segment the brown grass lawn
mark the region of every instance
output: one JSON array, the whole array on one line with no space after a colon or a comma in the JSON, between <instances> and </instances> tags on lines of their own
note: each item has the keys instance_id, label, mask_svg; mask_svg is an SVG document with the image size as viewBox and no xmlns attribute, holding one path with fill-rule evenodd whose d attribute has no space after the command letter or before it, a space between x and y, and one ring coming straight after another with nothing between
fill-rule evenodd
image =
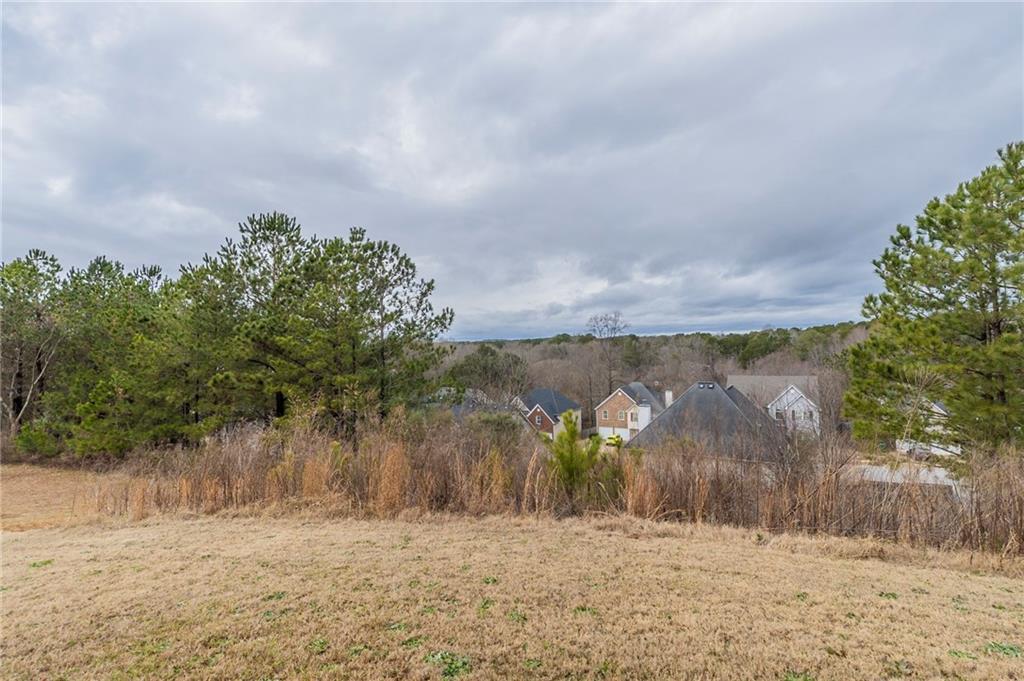
<instances>
[{"instance_id":1,"label":"brown grass lawn","mask_svg":"<svg viewBox=\"0 0 1024 681\"><path fill-rule=\"evenodd\" d=\"M0 469L0 528L7 530L23 530L84 522L99 517L96 500L98 490L120 477L110 474L102 475L82 470L44 467L20 464L4 464Z\"/></svg>"},{"instance_id":2,"label":"brown grass lawn","mask_svg":"<svg viewBox=\"0 0 1024 681\"><path fill-rule=\"evenodd\" d=\"M1024 612L1024 583L1013 569L973 571L967 554L914 553L873 542L793 537L767 538L748 530L648 523L618 518L567 520L426 518L410 522L288 517L163 517L135 523L110 521L17 531L5 528L2 535L2 677L17 679L193 678L638 679L1024 679ZM4 466L4 518L32 516L11 506L18 497ZM894 559L864 558L885 553Z\"/></svg>"}]
</instances>

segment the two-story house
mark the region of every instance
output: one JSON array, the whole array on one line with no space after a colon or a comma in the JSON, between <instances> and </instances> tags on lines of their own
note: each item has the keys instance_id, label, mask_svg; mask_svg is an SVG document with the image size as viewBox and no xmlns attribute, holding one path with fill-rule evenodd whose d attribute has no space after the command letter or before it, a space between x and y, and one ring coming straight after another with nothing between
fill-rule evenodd
<instances>
[{"instance_id":1,"label":"two-story house","mask_svg":"<svg viewBox=\"0 0 1024 681\"><path fill-rule=\"evenodd\" d=\"M638 381L621 386L595 407L596 423L599 435L603 438L619 435L625 442L632 439L672 402L672 390L664 391L664 401L645 385Z\"/></svg>"},{"instance_id":2,"label":"two-story house","mask_svg":"<svg viewBox=\"0 0 1024 681\"><path fill-rule=\"evenodd\" d=\"M536 388L523 395L513 399L513 404L519 409L523 416L534 429L548 437L552 438L564 430L562 415L567 411L572 412L578 425L581 418L581 409L580 405L564 395L550 388Z\"/></svg>"},{"instance_id":3,"label":"two-story house","mask_svg":"<svg viewBox=\"0 0 1024 681\"><path fill-rule=\"evenodd\" d=\"M790 431L817 434L821 431L821 411L815 400L818 390L817 376L808 375L778 376L774 375L729 375L726 384L735 388L758 406L764 409L770 417Z\"/></svg>"}]
</instances>

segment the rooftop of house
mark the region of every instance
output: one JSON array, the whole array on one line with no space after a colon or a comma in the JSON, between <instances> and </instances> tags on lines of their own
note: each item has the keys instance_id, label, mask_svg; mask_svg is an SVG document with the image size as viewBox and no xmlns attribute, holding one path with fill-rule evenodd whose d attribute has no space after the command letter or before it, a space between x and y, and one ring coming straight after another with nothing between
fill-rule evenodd
<instances>
[{"instance_id":1,"label":"rooftop of house","mask_svg":"<svg viewBox=\"0 0 1024 681\"><path fill-rule=\"evenodd\" d=\"M549 416L557 422L562 413L568 410L580 410L580 405L569 398L551 388L535 388L519 398L529 411L538 406Z\"/></svg>"},{"instance_id":2,"label":"rooftop of house","mask_svg":"<svg viewBox=\"0 0 1024 681\"><path fill-rule=\"evenodd\" d=\"M619 388L630 397L636 404L649 404L651 407L652 416L661 413L664 409L664 405L661 399L643 383L638 381L634 381Z\"/></svg>"},{"instance_id":3,"label":"rooftop of house","mask_svg":"<svg viewBox=\"0 0 1024 681\"><path fill-rule=\"evenodd\" d=\"M733 387L760 406L765 406L777 397L791 385L795 387L810 399L815 400L818 395L818 380L816 375L752 375L729 375L726 382L727 386Z\"/></svg>"},{"instance_id":4,"label":"rooftop of house","mask_svg":"<svg viewBox=\"0 0 1024 681\"><path fill-rule=\"evenodd\" d=\"M628 444L632 447L648 447L675 439L686 439L711 445L732 446L745 439L754 444L758 436L777 437L778 428L763 410L759 408L737 389L724 389L714 381L698 381L663 411Z\"/></svg>"}]
</instances>

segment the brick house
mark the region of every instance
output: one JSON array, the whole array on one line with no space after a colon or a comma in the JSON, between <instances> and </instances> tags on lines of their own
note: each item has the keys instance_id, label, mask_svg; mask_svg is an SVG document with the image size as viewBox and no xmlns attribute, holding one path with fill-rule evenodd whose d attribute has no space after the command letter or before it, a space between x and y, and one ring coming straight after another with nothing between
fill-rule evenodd
<instances>
[{"instance_id":1,"label":"brick house","mask_svg":"<svg viewBox=\"0 0 1024 681\"><path fill-rule=\"evenodd\" d=\"M604 439L618 434L625 442L631 440L673 401L672 390L664 391L664 402L657 395L641 382L633 382L620 387L598 404L595 410L595 421L600 436Z\"/></svg>"},{"instance_id":2,"label":"brick house","mask_svg":"<svg viewBox=\"0 0 1024 681\"><path fill-rule=\"evenodd\" d=\"M562 414L567 411L573 412L578 425L581 418L581 408L579 404L551 388L537 388L521 396L514 398L513 402L531 426L540 433L552 438L565 429L561 418Z\"/></svg>"}]
</instances>

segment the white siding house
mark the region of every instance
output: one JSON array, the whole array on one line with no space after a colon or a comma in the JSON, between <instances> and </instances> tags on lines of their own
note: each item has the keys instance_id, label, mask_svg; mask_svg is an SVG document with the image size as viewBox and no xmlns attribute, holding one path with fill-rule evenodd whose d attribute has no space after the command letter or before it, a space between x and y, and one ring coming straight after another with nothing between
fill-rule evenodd
<instances>
[{"instance_id":1,"label":"white siding house","mask_svg":"<svg viewBox=\"0 0 1024 681\"><path fill-rule=\"evenodd\" d=\"M773 400L767 406L768 414L778 422L785 423L787 430L797 432L816 434L820 433L820 410L816 404L794 385L789 385Z\"/></svg>"},{"instance_id":2,"label":"white siding house","mask_svg":"<svg viewBox=\"0 0 1024 681\"><path fill-rule=\"evenodd\" d=\"M945 457L958 456L963 452L959 445L936 442L923 442L907 439L898 439L896 443L896 448L899 452L919 457L936 456ZM940 440L946 432L943 422L949 417L949 412L942 403L927 401L927 408L930 422L924 430L936 436L936 440Z\"/></svg>"},{"instance_id":3,"label":"white siding house","mask_svg":"<svg viewBox=\"0 0 1024 681\"><path fill-rule=\"evenodd\" d=\"M767 414L777 422L784 425L788 431L812 434L819 434L821 430L821 411L815 400L818 394L818 384L817 377L812 375L729 375L727 385L734 387L759 407L766 410Z\"/></svg>"}]
</instances>

